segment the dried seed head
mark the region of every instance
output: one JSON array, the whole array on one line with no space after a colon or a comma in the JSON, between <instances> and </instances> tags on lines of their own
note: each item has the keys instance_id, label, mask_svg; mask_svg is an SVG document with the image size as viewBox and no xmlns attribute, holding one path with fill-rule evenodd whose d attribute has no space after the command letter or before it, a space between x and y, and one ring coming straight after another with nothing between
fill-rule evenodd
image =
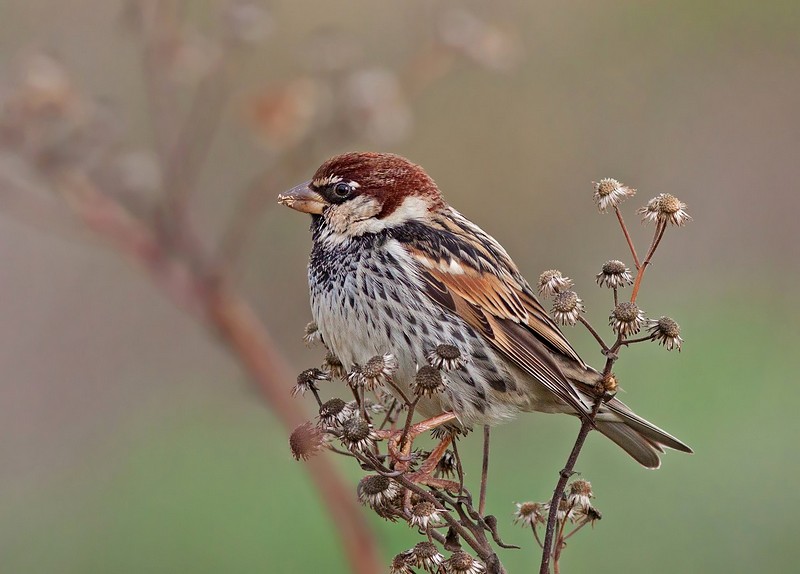
<instances>
[{"instance_id":1,"label":"dried seed head","mask_svg":"<svg viewBox=\"0 0 800 574\"><path fill-rule=\"evenodd\" d=\"M574 481L569 485L568 492L568 502L575 508L579 508L588 507L590 504L590 499L594 497L592 490L590 481L580 479Z\"/></svg>"},{"instance_id":2,"label":"dried seed head","mask_svg":"<svg viewBox=\"0 0 800 574\"><path fill-rule=\"evenodd\" d=\"M553 307L551 312L556 322L562 325L574 325L577 321L579 316L585 309L581 299L577 295L574 291L566 290L556 294L553 300Z\"/></svg>"},{"instance_id":3,"label":"dried seed head","mask_svg":"<svg viewBox=\"0 0 800 574\"><path fill-rule=\"evenodd\" d=\"M485 566L466 552L459 550L452 554L450 558L444 564L448 573L457 574L480 574L485 572Z\"/></svg>"},{"instance_id":4,"label":"dried seed head","mask_svg":"<svg viewBox=\"0 0 800 574\"><path fill-rule=\"evenodd\" d=\"M380 475L368 475L361 479L357 487L357 493L359 501L363 504L375 509L379 507L383 507L390 503L400 492L400 487L393 479Z\"/></svg>"},{"instance_id":5,"label":"dried seed head","mask_svg":"<svg viewBox=\"0 0 800 574\"><path fill-rule=\"evenodd\" d=\"M441 344L425 356L431 366L437 369L449 370L461 368L465 362L459 349L455 345Z\"/></svg>"},{"instance_id":6,"label":"dried seed head","mask_svg":"<svg viewBox=\"0 0 800 574\"><path fill-rule=\"evenodd\" d=\"M683 340L680 336L680 327L673 319L663 316L656 320L649 320L647 328L652 339L663 345L669 352L675 348L680 352Z\"/></svg>"},{"instance_id":7,"label":"dried seed head","mask_svg":"<svg viewBox=\"0 0 800 574\"><path fill-rule=\"evenodd\" d=\"M309 347L317 343L322 341L321 333L319 332L318 327L316 323L312 321L308 323L305 327L303 336L303 340L305 344Z\"/></svg>"},{"instance_id":8,"label":"dried seed head","mask_svg":"<svg viewBox=\"0 0 800 574\"><path fill-rule=\"evenodd\" d=\"M372 429L372 427L367 421L356 415L345 421L342 425L342 432L341 439L343 443L347 448L361 452L370 448L375 442L377 438Z\"/></svg>"},{"instance_id":9,"label":"dried seed head","mask_svg":"<svg viewBox=\"0 0 800 574\"><path fill-rule=\"evenodd\" d=\"M319 390L315 382L322 380L330 380L330 376L328 373L316 368L311 368L303 371L298 375L296 383L292 390L292 396L303 395L308 391L312 390Z\"/></svg>"},{"instance_id":10,"label":"dried seed head","mask_svg":"<svg viewBox=\"0 0 800 574\"><path fill-rule=\"evenodd\" d=\"M597 390L600 394L607 395L613 395L617 393L618 387L618 379L614 373L610 373L600 379L597 384Z\"/></svg>"},{"instance_id":11,"label":"dried seed head","mask_svg":"<svg viewBox=\"0 0 800 574\"><path fill-rule=\"evenodd\" d=\"M614 289L618 289L633 283L633 279L628 269L623 262L616 260L610 260L603 265L600 273L596 275L596 281L599 286L606 286Z\"/></svg>"},{"instance_id":12,"label":"dried seed head","mask_svg":"<svg viewBox=\"0 0 800 574\"><path fill-rule=\"evenodd\" d=\"M410 523L424 530L428 528L429 524L435 524L441 521L441 514L434 504L428 501L422 501L413 506L411 510Z\"/></svg>"},{"instance_id":13,"label":"dried seed head","mask_svg":"<svg viewBox=\"0 0 800 574\"><path fill-rule=\"evenodd\" d=\"M573 515L573 522L578 523L583 523L588 522L592 524L598 520L602 519L602 515L600 511L590 505L576 509Z\"/></svg>"},{"instance_id":14,"label":"dried seed head","mask_svg":"<svg viewBox=\"0 0 800 574\"><path fill-rule=\"evenodd\" d=\"M445 559L432 542L424 541L415 545L411 552L412 552L415 565L422 568L428 572L434 573L439 571L439 567Z\"/></svg>"},{"instance_id":15,"label":"dried seed head","mask_svg":"<svg viewBox=\"0 0 800 574\"><path fill-rule=\"evenodd\" d=\"M340 425L344 422L352 417L354 412L350 406L344 401L337 397L335 397L322 404L319 410L319 421L325 425L334 427Z\"/></svg>"},{"instance_id":16,"label":"dried seed head","mask_svg":"<svg viewBox=\"0 0 800 574\"><path fill-rule=\"evenodd\" d=\"M440 371L433 367L424 365L417 370L414 382L412 386L412 391L418 396L432 396L444 389L444 383Z\"/></svg>"},{"instance_id":17,"label":"dried seed head","mask_svg":"<svg viewBox=\"0 0 800 574\"><path fill-rule=\"evenodd\" d=\"M357 380L368 390L373 390L377 387L383 385L388 377L390 377L396 372L399 367L398 362L394 355L387 353L387 354L375 356L369 359L361 369Z\"/></svg>"},{"instance_id":18,"label":"dried seed head","mask_svg":"<svg viewBox=\"0 0 800 574\"><path fill-rule=\"evenodd\" d=\"M660 194L648 202L646 206L639 209L638 212L642 217L642 221L648 223L659 222L663 222L678 226L682 226L693 219L686 213L686 205L673 195L669 194Z\"/></svg>"},{"instance_id":19,"label":"dried seed head","mask_svg":"<svg viewBox=\"0 0 800 574\"><path fill-rule=\"evenodd\" d=\"M563 277L559 270L547 270L541 274L538 280L538 291L541 296L547 297L551 297L557 293L567 290L572 287L573 283L572 280L567 277Z\"/></svg>"},{"instance_id":20,"label":"dried seed head","mask_svg":"<svg viewBox=\"0 0 800 574\"><path fill-rule=\"evenodd\" d=\"M574 509L573 507L566 498L562 498L559 503L558 508L556 515L557 520L561 521L572 518L574 515Z\"/></svg>"},{"instance_id":21,"label":"dried seed head","mask_svg":"<svg viewBox=\"0 0 800 574\"><path fill-rule=\"evenodd\" d=\"M609 324L614 332L620 335L625 336L637 333L641 330L642 325L646 318L643 311L633 302L624 301L618 304L614 309L609 318Z\"/></svg>"},{"instance_id":22,"label":"dried seed head","mask_svg":"<svg viewBox=\"0 0 800 574\"><path fill-rule=\"evenodd\" d=\"M522 525L523 527L532 526L546 523L546 509L544 504L537 502L532 502L528 501L523 503L516 503L517 509L514 514L514 523Z\"/></svg>"},{"instance_id":23,"label":"dried seed head","mask_svg":"<svg viewBox=\"0 0 800 574\"><path fill-rule=\"evenodd\" d=\"M415 574L411 568L414 564L414 559L412 551L406 551L399 554L394 557L390 566L390 574Z\"/></svg>"},{"instance_id":24,"label":"dried seed head","mask_svg":"<svg viewBox=\"0 0 800 574\"><path fill-rule=\"evenodd\" d=\"M605 213L609 208L613 208L620 204L623 200L634 195L636 190L629 187L612 178L604 178L597 182L593 182L595 191L593 197L600 212Z\"/></svg>"},{"instance_id":25,"label":"dried seed head","mask_svg":"<svg viewBox=\"0 0 800 574\"><path fill-rule=\"evenodd\" d=\"M324 444L324 434L317 426L310 422L305 422L294 430L291 434L289 440L289 444L292 454L296 460L306 460L320 451Z\"/></svg>"},{"instance_id":26,"label":"dried seed head","mask_svg":"<svg viewBox=\"0 0 800 574\"><path fill-rule=\"evenodd\" d=\"M346 371L342 363L339 358L329 351L326 355L322 370L328 372L332 378L344 379L346 375Z\"/></svg>"},{"instance_id":27,"label":"dried seed head","mask_svg":"<svg viewBox=\"0 0 800 574\"><path fill-rule=\"evenodd\" d=\"M457 462L453 451L447 449L437 464L436 469L436 473L441 476L446 477L451 477L455 475L457 468Z\"/></svg>"}]
</instances>

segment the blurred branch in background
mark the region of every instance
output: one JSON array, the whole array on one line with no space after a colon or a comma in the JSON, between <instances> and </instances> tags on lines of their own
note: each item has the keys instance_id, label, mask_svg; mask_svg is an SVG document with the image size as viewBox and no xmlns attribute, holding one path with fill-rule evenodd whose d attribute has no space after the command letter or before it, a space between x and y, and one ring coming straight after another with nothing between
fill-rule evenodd
<instances>
[{"instance_id":1,"label":"blurred branch in background","mask_svg":"<svg viewBox=\"0 0 800 574\"><path fill-rule=\"evenodd\" d=\"M0 119L0 203L5 214L52 233L73 235L88 232L140 267L169 300L192 315L228 348L256 383L265 401L288 431L308 418L289 394L290 369L275 347L268 330L235 284L235 273L259 215L285 183L309 168L308 157L358 140L382 147L408 138L413 123L412 100L449 71L460 55L491 69L505 69L513 64L517 49L512 37L461 9L441 9L436 34L408 57L401 71L357 65L358 48L342 36L321 33L312 44L311 71L253 97L248 108L249 121L267 150L264 170L238 198L229 227L216 239L195 224L197 188L217 131L224 117L246 47L261 41L275 25L271 14L256 2L222 2L213 29L204 33L187 23L187 2L179 0L130 0L123 16L141 43L143 74L155 153L128 150L119 110L109 103L82 92L66 65L50 54L36 51L22 58L18 76L3 97ZM378 548L352 492L329 460L321 456L310 462L309 472L334 520L353 571L371 574L381 569Z\"/></svg>"}]
</instances>

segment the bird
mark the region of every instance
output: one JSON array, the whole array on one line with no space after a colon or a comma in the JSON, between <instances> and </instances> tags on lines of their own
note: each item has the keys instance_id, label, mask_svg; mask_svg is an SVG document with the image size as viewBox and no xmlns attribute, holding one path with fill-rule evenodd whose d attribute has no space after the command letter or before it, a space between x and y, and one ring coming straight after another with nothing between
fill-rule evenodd
<instances>
[{"instance_id":1,"label":"bird","mask_svg":"<svg viewBox=\"0 0 800 574\"><path fill-rule=\"evenodd\" d=\"M438 344L455 346L465 362L447 373L446 391L420 399L416 411L429 418L450 410L464 428L502 423L522 412L563 413L585 417L592 410L601 373L585 363L549 315L505 249L491 236L448 204L427 171L397 154L353 151L327 159L316 171L311 179L278 196L278 203L311 215L312 248L307 268L312 316L326 346L348 369L364 364L373 356L390 352L399 364L392 381L401 389L409 390L419 367ZM601 404L593 425L646 468L658 468L665 447L691 454L691 447L641 417L615 397Z\"/></svg>"}]
</instances>

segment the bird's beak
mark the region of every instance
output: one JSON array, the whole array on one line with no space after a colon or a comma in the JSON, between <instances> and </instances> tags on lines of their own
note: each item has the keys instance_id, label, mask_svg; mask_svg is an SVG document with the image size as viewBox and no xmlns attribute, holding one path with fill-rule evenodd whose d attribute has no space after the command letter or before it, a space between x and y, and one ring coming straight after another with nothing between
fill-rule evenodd
<instances>
[{"instance_id":1,"label":"bird's beak","mask_svg":"<svg viewBox=\"0 0 800 574\"><path fill-rule=\"evenodd\" d=\"M301 212L312 214L321 214L328 203L321 195L310 188L310 181L307 181L283 193L278 195L278 203L286 206Z\"/></svg>"}]
</instances>

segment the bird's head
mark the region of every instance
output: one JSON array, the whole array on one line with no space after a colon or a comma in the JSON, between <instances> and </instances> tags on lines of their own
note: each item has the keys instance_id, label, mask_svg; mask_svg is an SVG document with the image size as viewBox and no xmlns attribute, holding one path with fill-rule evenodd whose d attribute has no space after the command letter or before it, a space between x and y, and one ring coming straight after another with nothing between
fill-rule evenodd
<instances>
[{"instance_id":1,"label":"bird's head","mask_svg":"<svg viewBox=\"0 0 800 574\"><path fill-rule=\"evenodd\" d=\"M414 220L425 221L435 212L446 206L435 183L421 167L398 155L383 153L360 152L340 155L329 159L318 168L312 179L278 196L279 203L321 219L329 233L342 239L382 231Z\"/></svg>"}]
</instances>

